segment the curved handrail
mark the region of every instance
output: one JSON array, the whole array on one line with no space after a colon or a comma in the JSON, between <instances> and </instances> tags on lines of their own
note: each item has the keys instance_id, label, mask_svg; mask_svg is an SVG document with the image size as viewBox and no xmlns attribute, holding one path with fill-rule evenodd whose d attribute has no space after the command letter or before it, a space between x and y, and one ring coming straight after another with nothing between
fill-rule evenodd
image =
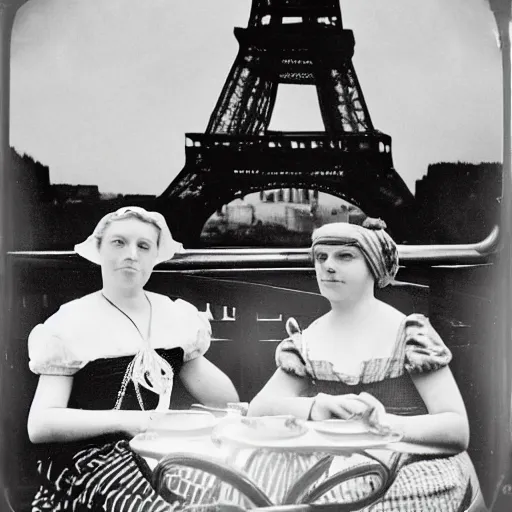
<instances>
[{"instance_id":1,"label":"curved handrail","mask_svg":"<svg viewBox=\"0 0 512 512\"><path fill-rule=\"evenodd\" d=\"M208 249L188 249L177 255L172 259L157 266L157 270L181 270L199 268L217 269L218 268L312 268L309 248L210 248ZM408 245L398 245L398 249L400 261L403 266L419 264L436 265L451 265L478 264L487 263L492 255L497 251L499 243L499 229L497 225L484 240L476 243L462 244ZM12 251L7 254L17 257L43 260L72 261L84 261L73 251Z\"/></svg>"},{"instance_id":2,"label":"curved handrail","mask_svg":"<svg viewBox=\"0 0 512 512\"><path fill-rule=\"evenodd\" d=\"M486 238L479 242L467 244L446 244L424 245L399 245L399 256L402 261L413 262L431 262L437 264L452 262L456 262L460 264L464 262L471 263L484 262L490 256L497 251L499 243L499 227L495 225Z\"/></svg>"}]
</instances>

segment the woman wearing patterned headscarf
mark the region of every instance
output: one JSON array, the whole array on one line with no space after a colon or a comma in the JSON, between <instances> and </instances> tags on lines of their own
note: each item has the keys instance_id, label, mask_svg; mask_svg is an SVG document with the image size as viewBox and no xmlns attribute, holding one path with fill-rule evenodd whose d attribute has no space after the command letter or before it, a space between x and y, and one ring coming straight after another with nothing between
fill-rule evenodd
<instances>
[{"instance_id":1,"label":"woman wearing patterned headscarf","mask_svg":"<svg viewBox=\"0 0 512 512\"><path fill-rule=\"evenodd\" d=\"M171 258L183 247L173 239L163 216L137 207L126 207L103 217L88 240L74 247L77 253L100 266L103 284L102 289L63 305L55 314L33 329L29 337L29 368L40 377L28 420L28 432L31 440L42 448L38 469L41 485L32 505L32 511L73 512L99 511L110 512L169 512L175 508L154 491L151 485L151 473L146 462L131 450L128 443L131 438L166 421L174 381L179 378L196 399L206 404L219 407L239 399L230 379L203 356L210 344L210 326L208 320L191 304L180 299L176 300L144 289L155 265Z\"/></svg>"},{"instance_id":2,"label":"woman wearing patterned headscarf","mask_svg":"<svg viewBox=\"0 0 512 512\"><path fill-rule=\"evenodd\" d=\"M375 287L384 287L393 281L398 269L397 247L385 230L382 220L369 219L361 226L339 223L327 224L314 231L312 238L312 254L320 293L330 302L331 310L302 331L292 318L287 323L288 337L278 346L276 354L277 371L251 403L248 414L255 416L291 414L298 418L320 422L331 419L357 419L355 426L360 431L385 436L399 433L404 441L441 446L450 454L439 458L389 454L389 462L395 462L400 469L394 482L380 501L366 510L395 512L436 510L448 512L458 512L471 495L469 480L471 465L466 451L469 435L468 421L463 401L448 365L452 355L425 316L417 314L406 315L375 297ZM288 453L273 453L254 458L248 473L261 484L274 501L280 502L294 481L325 454L300 455ZM346 481L322 497L322 501L339 502L359 500L368 494L377 482L370 475ZM365 460L358 455L347 458L334 458L331 473L359 464Z\"/></svg>"}]
</instances>

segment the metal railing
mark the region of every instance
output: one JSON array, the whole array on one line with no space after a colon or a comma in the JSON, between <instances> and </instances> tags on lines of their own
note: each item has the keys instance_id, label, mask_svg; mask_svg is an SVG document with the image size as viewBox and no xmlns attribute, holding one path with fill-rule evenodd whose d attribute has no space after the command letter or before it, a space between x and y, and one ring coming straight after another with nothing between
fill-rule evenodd
<instances>
[{"instance_id":1,"label":"metal railing","mask_svg":"<svg viewBox=\"0 0 512 512\"><path fill-rule=\"evenodd\" d=\"M207 248L205 249L187 249L183 253L175 255L173 259L158 265L157 270L168 270L244 268L312 268L309 248ZM496 225L489 235L483 240L477 243L461 244L409 245L399 245L398 248L401 265L429 265L427 266L482 264L489 263L499 247L499 229ZM73 251L13 251L8 254L17 258L23 258L59 261L63 263L82 259Z\"/></svg>"}]
</instances>

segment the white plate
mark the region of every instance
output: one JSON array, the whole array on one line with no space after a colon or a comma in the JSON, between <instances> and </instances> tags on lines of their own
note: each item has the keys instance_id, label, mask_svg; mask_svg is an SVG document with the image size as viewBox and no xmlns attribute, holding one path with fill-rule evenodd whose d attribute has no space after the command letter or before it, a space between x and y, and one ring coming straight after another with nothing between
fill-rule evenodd
<instances>
[{"instance_id":1,"label":"white plate","mask_svg":"<svg viewBox=\"0 0 512 512\"><path fill-rule=\"evenodd\" d=\"M366 435L369 433L368 426L359 420L330 419L330 420L311 422L311 426L318 432L333 435Z\"/></svg>"},{"instance_id":2,"label":"white plate","mask_svg":"<svg viewBox=\"0 0 512 512\"><path fill-rule=\"evenodd\" d=\"M147 432L154 432L163 435L196 435L211 431L217 422L217 420L213 414L205 411L197 411L187 410L183 411L177 410L172 411L167 411L164 413L158 414L156 419L151 422Z\"/></svg>"},{"instance_id":3,"label":"white plate","mask_svg":"<svg viewBox=\"0 0 512 512\"><path fill-rule=\"evenodd\" d=\"M214 438L221 443L244 448L263 448L281 451L289 451L307 453L314 451L326 451L330 453L350 453L356 450L361 449L382 447L400 440L402 436L395 434L384 436L378 435L367 432L359 434L331 435L320 433L309 427L313 422L304 425L305 430L300 429L291 436L285 436L269 432L264 435L255 436L254 429L250 429L238 421L221 424L214 430Z\"/></svg>"}]
</instances>

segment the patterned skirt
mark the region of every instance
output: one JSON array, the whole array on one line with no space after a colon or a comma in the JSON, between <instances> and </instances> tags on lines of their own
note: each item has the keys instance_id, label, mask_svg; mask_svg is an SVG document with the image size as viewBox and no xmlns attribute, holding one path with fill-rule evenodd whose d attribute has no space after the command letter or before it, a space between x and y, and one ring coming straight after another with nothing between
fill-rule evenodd
<instances>
[{"instance_id":1,"label":"patterned skirt","mask_svg":"<svg viewBox=\"0 0 512 512\"><path fill-rule=\"evenodd\" d=\"M38 470L42 483L32 503L32 512L171 512L180 508L180 503L174 500L172 495L164 498L155 492L151 485L151 471L145 461L130 449L127 441L123 440L112 443L84 448L72 456L61 456L51 460L39 461Z\"/></svg>"},{"instance_id":2,"label":"patterned skirt","mask_svg":"<svg viewBox=\"0 0 512 512\"><path fill-rule=\"evenodd\" d=\"M165 476L162 494L157 494L151 484L151 471L146 462L130 449L127 440L85 448L68 458L62 457L39 463L38 471L43 482L32 503L32 512L173 512L189 510L222 510L222 504L233 504L245 509L251 508L251 504L233 488L214 477L188 468L172 468ZM397 472L393 483L380 501L364 510L368 512L458 512L465 509L464 503L467 496L471 463L467 453L441 458L420 459L416 456L403 456L383 451L386 465L396 464ZM299 478L326 454L321 453L303 454L257 450L249 453L232 452L231 462L238 467L276 504L281 504L286 493ZM379 483L376 477L357 477L336 487L320 498L316 503L345 503L365 498ZM335 457L329 469L315 485L336 472L368 462L362 454L349 457Z\"/></svg>"}]
</instances>

